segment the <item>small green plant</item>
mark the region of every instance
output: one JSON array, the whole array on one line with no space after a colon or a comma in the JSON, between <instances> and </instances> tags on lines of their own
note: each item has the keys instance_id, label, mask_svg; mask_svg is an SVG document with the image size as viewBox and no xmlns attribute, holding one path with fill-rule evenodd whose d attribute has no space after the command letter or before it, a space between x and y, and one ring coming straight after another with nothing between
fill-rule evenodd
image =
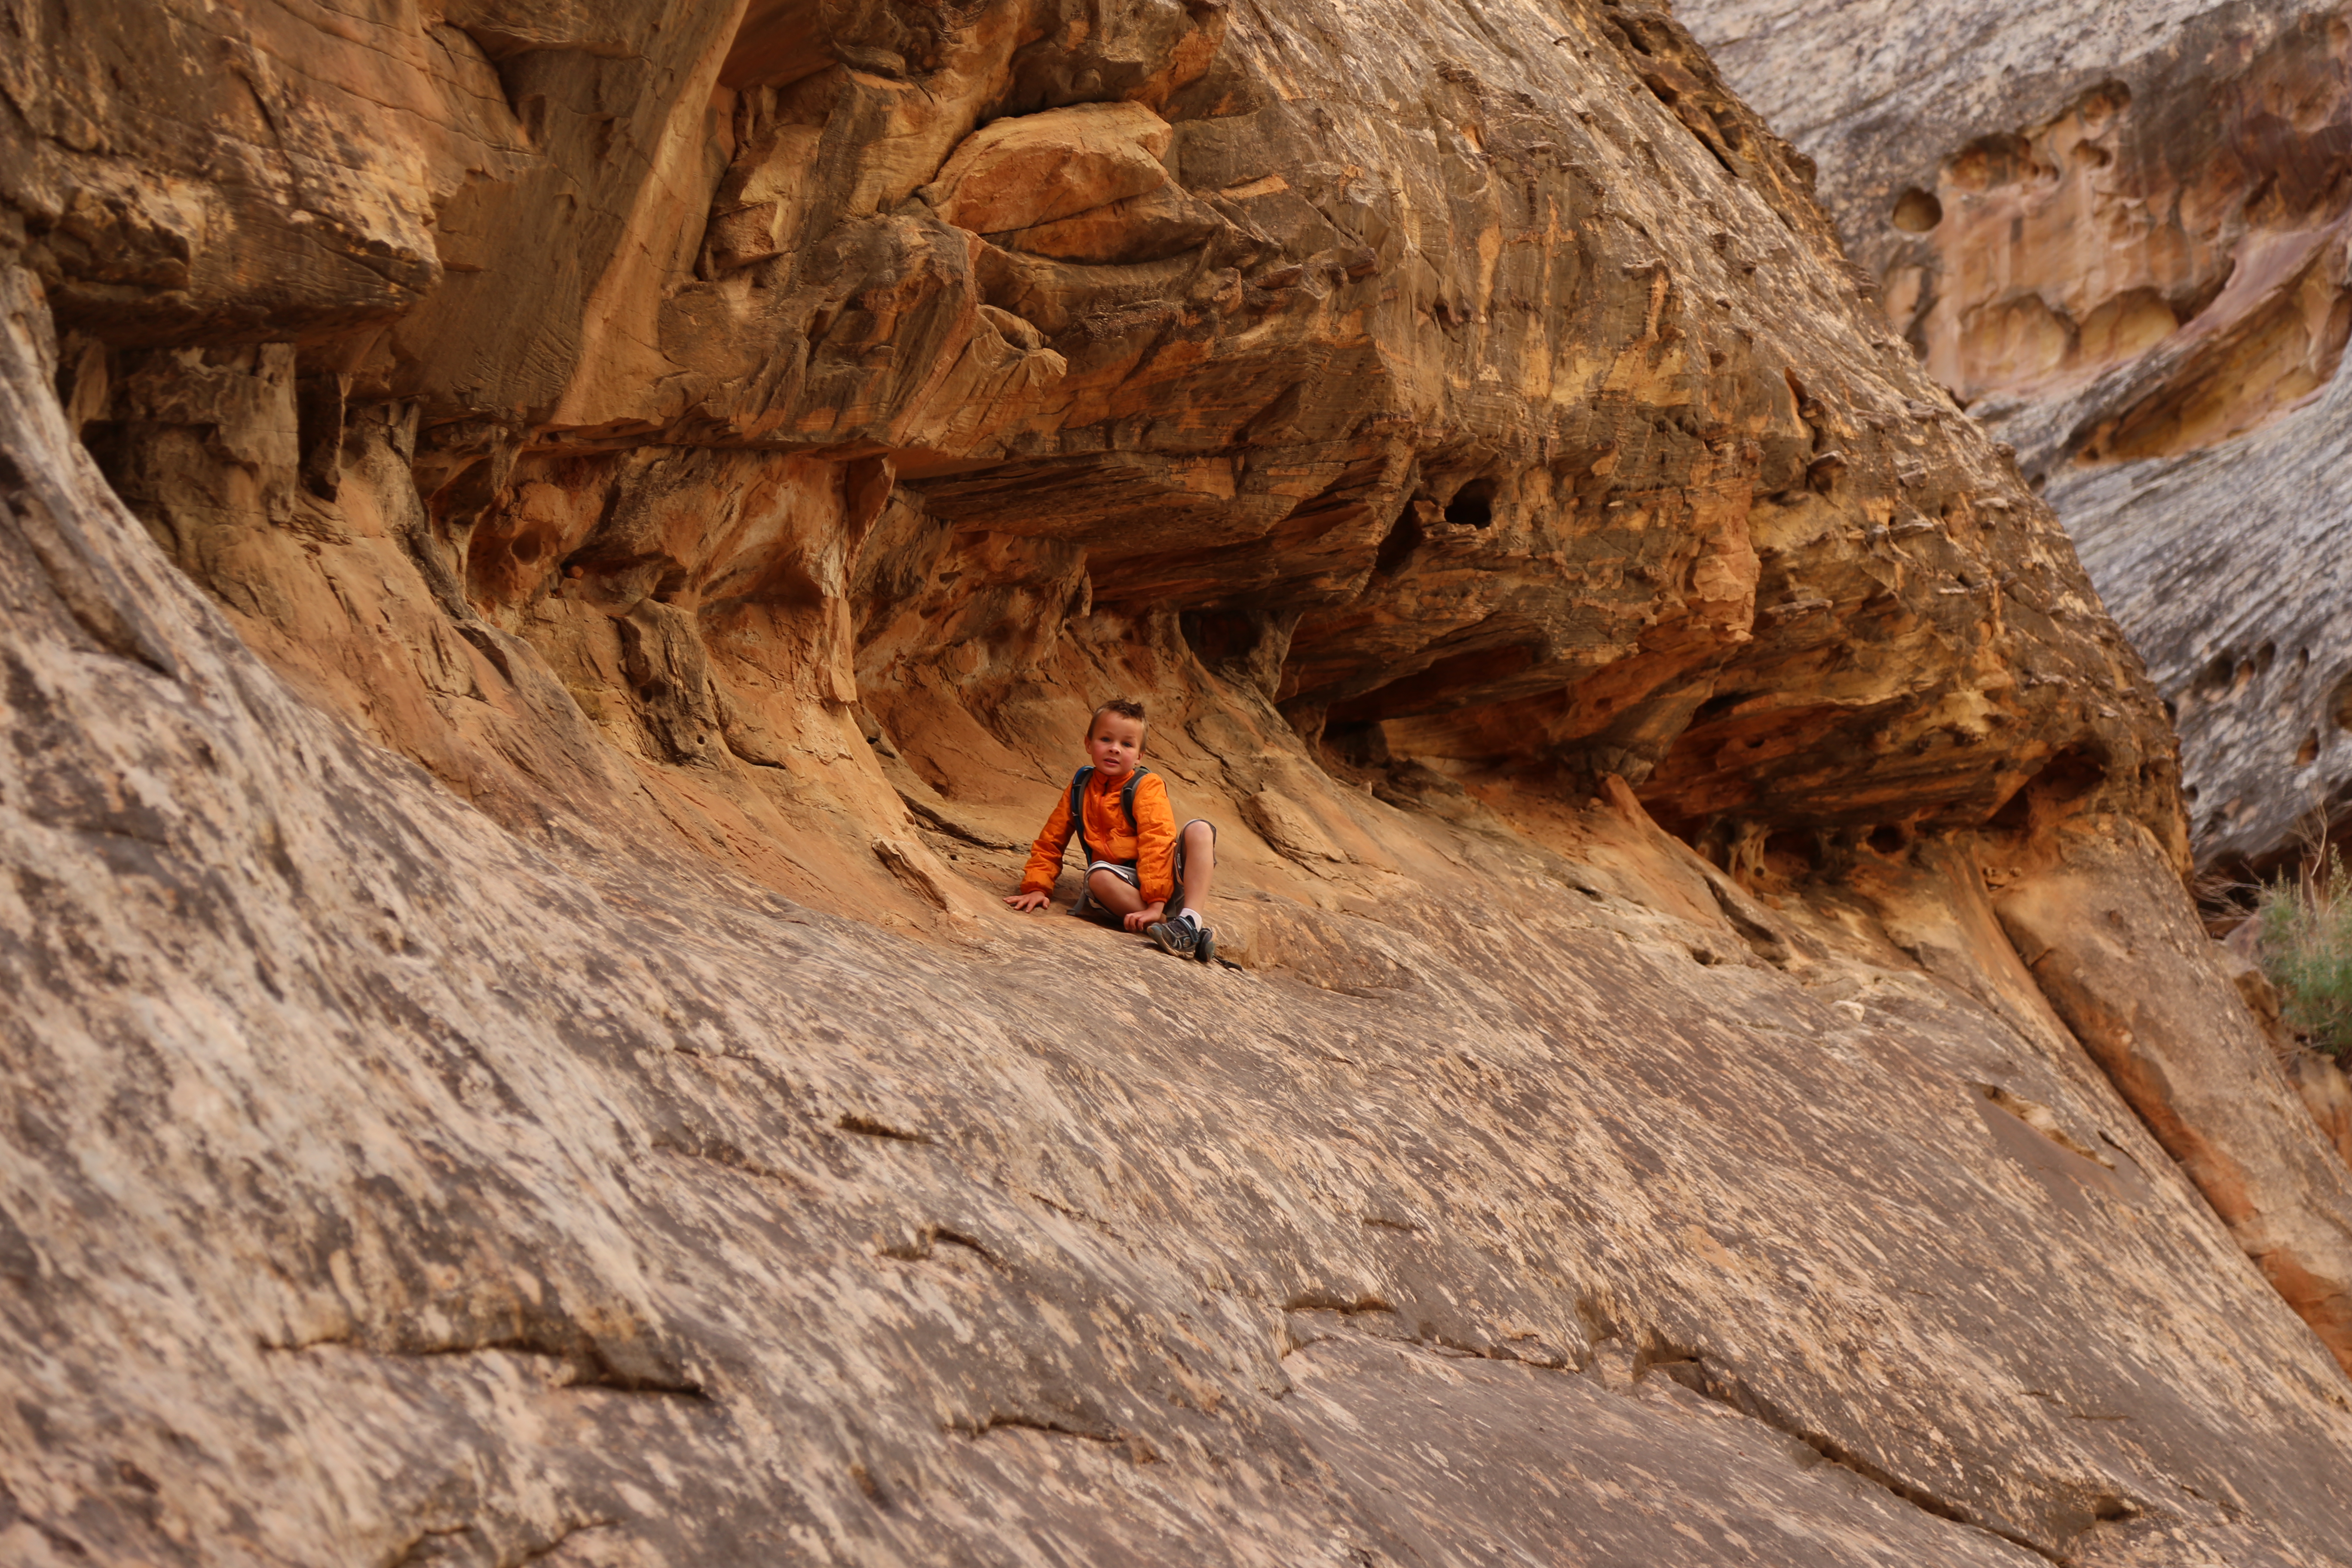
<instances>
[{"instance_id":1,"label":"small green plant","mask_svg":"<svg viewBox=\"0 0 2352 1568\"><path fill-rule=\"evenodd\" d=\"M2344 1060L2352 1055L2352 889L2339 851L2331 845L2321 860L2293 878L2282 877L2263 889L2259 906L2261 964L2280 994L2282 1016L2315 1049Z\"/></svg>"}]
</instances>

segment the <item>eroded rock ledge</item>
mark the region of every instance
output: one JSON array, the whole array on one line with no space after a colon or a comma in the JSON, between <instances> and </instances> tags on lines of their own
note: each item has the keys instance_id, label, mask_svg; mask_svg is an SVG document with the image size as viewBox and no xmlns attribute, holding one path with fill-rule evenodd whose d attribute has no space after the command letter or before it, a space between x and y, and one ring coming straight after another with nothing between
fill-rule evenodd
<instances>
[{"instance_id":1,"label":"eroded rock ledge","mask_svg":"<svg viewBox=\"0 0 2352 1568\"><path fill-rule=\"evenodd\" d=\"M1789 1562L2345 1562L2352 1175L2316 1135L2193 923L2169 734L2049 511L1866 310L1802 171L1664 13L1628 5L1099 7L1041 4L342 14L127 9L110 30L40 22L11 70L1 566L5 1089L0 1537L24 1561L1404 1563L1756 1555ZM1093 699L1117 688L1153 704L1153 758L1224 832L1234 972L1204 972L994 904Z\"/></svg>"}]
</instances>

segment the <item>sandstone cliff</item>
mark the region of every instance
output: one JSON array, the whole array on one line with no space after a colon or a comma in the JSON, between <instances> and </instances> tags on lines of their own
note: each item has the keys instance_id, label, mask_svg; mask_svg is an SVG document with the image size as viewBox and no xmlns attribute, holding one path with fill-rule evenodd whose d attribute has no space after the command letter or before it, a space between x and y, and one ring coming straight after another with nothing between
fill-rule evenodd
<instances>
[{"instance_id":1,"label":"sandstone cliff","mask_svg":"<svg viewBox=\"0 0 2352 1568\"><path fill-rule=\"evenodd\" d=\"M0 1543L25 1563L1182 1563L2352 1561L2352 1175L2301 1110L2181 890L2188 846L2162 710L2051 514L1863 300L1802 169L1662 10L1601 4L655 5L540 6L14 13L0 165L12 253L0 349L2 1092ZM1105 690L1142 693L1181 803L1223 823L1232 973L995 903Z\"/></svg>"},{"instance_id":2,"label":"sandstone cliff","mask_svg":"<svg viewBox=\"0 0 2352 1568\"><path fill-rule=\"evenodd\" d=\"M2223 876L2246 876L2303 854L2315 834L2352 822L2352 630L2338 559L2347 450L2338 367L2351 326L2344 159L2352 143L2351 18L2336 0L1893 6L1860 0L1792 9L1751 0L1687 0L1678 9L1766 117L1820 162L1822 194L1853 254L1883 284L1886 312L1928 367L2006 442L2073 531L2085 563L2177 718L2199 861Z\"/></svg>"}]
</instances>

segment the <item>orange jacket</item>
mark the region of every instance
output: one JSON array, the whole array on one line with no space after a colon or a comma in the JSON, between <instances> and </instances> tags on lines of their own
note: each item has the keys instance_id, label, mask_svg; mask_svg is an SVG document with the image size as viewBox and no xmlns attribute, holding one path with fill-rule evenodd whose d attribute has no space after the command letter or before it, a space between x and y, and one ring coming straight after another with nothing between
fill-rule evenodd
<instances>
[{"instance_id":1,"label":"orange jacket","mask_svg":"<svg viewBox=\"0 0 2352 1568\"><path fill-rule=\"evenodd\" d=\"M1134 802L1136 828L1130 832L1119 798L1127 781L1124 776L1108 781L1098 771L1084 790L1085 837L1098 859L1135 862L1146 903L1164 903L1174 895L1173 858L1177 826L1164 782L1158 773L1148 773L1139 781ZM1073 830L1066 788L1034 846L1020 889L1022 892L1051 892Z\"/></svg>"}]
</instances>

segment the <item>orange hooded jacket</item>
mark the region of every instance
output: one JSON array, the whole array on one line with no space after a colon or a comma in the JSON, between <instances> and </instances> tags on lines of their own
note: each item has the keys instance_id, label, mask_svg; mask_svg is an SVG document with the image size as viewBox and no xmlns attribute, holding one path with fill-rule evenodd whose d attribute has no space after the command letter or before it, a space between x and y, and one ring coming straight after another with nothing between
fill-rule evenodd
<instances>
[{"instance_id":1,"label":"orange hooded jacket","mask_svg":"<svg viewBox=\"0 0 2352 1568\"><path fill-rule=\"evenodd\" d=\"M1097 859L1135 863L1146 903L1165 903L1176 892L1172 868L1177 829L1165 784L1158 773L1147 773L1139 781L1134 802L1136 827L1130 832L1119 798L1127 782L1125 776L1108 780L1097 771L1082 794L1086 837ZM1051 892L1074 829L1066 789L1033 847L1021 886L1021 892Z\"/></svg>"}]
</instances>

